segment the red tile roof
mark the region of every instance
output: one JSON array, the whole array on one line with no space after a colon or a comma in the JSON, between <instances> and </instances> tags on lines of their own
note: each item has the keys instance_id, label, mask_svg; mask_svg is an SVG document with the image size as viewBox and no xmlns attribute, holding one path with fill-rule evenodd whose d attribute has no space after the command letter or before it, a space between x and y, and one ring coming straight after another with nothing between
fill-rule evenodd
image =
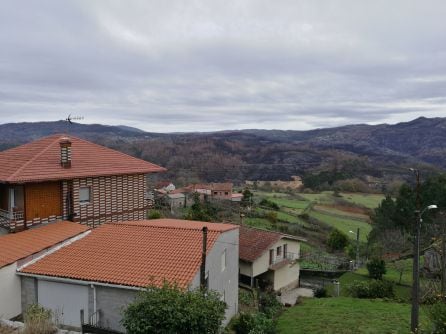
<instances>
[{"instance_id":1,"label":"red tile roof","mask_svg":"<svg viewBox=\"0 0 446 334\"><path fill-rule=\"evenodd\" d=\"M63 168L60 163L60 149L59 142L63 135L58 134L56 135L48 136L27 144L1 152L0 153L0 182L11 183L18 183L42 181L68 179L86 177L131 174L139 174L165 171L165 169L154 164L138 159L117 151L90 142L85 140L70 136L72 157L71 168Z\"/></svg>"},{"instance_id":2,"label":"red tile roof","mask_svg":"<svg viewBox=\"0 0 446 334\"><path fill-rule=\"evenodd\" d=\"M298 240L305 240L298 237L280 233L278 232L270 231L254 228L244 226L240 226L239 255L240 259L245 261L252 262L254 261L271 248L271 246L283 238Z\"/></svg>"},{"instance_id":3,"label":"red tile roof","mask_svg":"<svg viewBox=\"0 0 446 334\"><path fill-rule=\"evenodd\" d=\"M130 286L143 287L153 284L161 285L164 280L175 282L181 287L187 287L192 281L199 269L201 261L202 239L202 227L208 226L208 251L212 248L220 233L239 228L235 225L166 219L135 221L105 224L95 229L87 236L61 249L22 269L24 273L52 276Z\"/></svg>"},{"instance_id":4,"label":"red tile roof","mask_svg":"<svg viewBox=\"0 0 446 334\"><path fill-rule=\"evenodd\" d=\"M211 189L214 191L232 191L233 187L233 184L231 183L212 183L211 185Z\"/></svg>"},{"instance_id":5,"label":"red tile roof","mask_svg":"<svg viewBox=\"0 0 446 334\"><path fill-rule=\"evenodd\" d=\"M76 223L65 221L60 221L21 232L17 233L0 236L0 268L36 253L75 236L89 229L88 227Z\"/></svg>"}]
</instances>

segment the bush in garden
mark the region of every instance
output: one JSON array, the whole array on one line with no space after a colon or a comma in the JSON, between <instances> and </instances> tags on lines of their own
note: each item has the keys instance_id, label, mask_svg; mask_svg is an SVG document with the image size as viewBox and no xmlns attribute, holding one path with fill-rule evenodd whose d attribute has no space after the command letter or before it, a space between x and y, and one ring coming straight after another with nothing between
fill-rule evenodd
<instances>
[{"instance_id":1,"label":"bush in garden","mask_svg":"<svg viewBox=\"0 0 446 334\"><path fill-rule=\"evenodd\" d=\"M328 246L333 250L341 250L345 248L348 244L349 241L347 236L343 233L340 231L336 229L334 229L330 234L328 239L327 242Z\"/></svg>"},{"instance_id":2,"label":"bush in garden","mask_svg":"<svg viewBox=\"0 0 446 334\"><path fill-rule=\"evenodd\" d=\"M317 288L314 292L314 297L317 298L326 298L327 296L327 292L326 288L322 287Z\"/></svg>"},{"instance_id":3,"label":"bush in garden","mask_svg":"<svg viewBox=\"0 0 446 334\"><path fill-rule=\"evenodd\" d=\"M57 328L53 322L53 315L51 310L46 309L42 306L38 304L31 304L26 310L24 314L24 319L25 327L22 334L52 334L57 332Z\"/></svg>"},{"instance_id":4,"label":"bush in garden","mask_svg":"<svg viewBox=\"0 0 446 334\"><path fill-rule=\"evenodd\" d=\"M359 298L365 298L369 299L380 298L392 298L395 296L394 291L394 286L392 282L381 280L371 280L369 281L355 281L347 287L347 290L352 297Z\"/></svg>"},{"instance_id":5,"label":"bush in garden","mask_svg":"<svg viewBox=\"0 0 446 334\"><path fill-rule=\"evenodd\" d=\"M441 296L439 296L434 304L430 305L428 309L428 316L430 321L431 327L431 334L446 334L446 297L441 298Z\"/></svg>"},{"instance_id":6,"label":"bush in garden","mask_svg":"<svg viewBox=\"0 0 446 334\"><path fill-rule=\"evenodd\" d=\"M261 313L241 313L234 323L233 328L236 334L273 334L277 333L276 324L275 320L268 318L265 314Z\"/></svg>"},{"instance_id":7,"label":"bush in garden","mask_svg":"<svg viewBox=\"0 0 446 334\"><path fill-rule=\"evenodd\" d=\"M275 318L282 309L283 308L282 304L278 301L276 294L272 291L265 291L267 292L262 292L259 297L259 311L263 313L270 318Z\"/></svg>"},{"instance_id":8,"label":"bush in garden","mask_svg":"<svg viewBox=\"0 0 446 334\"><path fill-rule=\"evenodd\" d=\"M386 265L383 259L374 258L367 263L367 269L369 273L369 277L374 278L372 279L382 280L383 275L386 273Z\"/></svg>"}]
</instances>

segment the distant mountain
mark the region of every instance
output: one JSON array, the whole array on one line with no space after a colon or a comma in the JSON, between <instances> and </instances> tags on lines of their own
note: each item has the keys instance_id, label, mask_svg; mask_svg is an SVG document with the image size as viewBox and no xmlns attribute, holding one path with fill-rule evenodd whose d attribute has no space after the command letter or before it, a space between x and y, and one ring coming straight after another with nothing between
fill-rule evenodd
<instances>
[{"instance_id":1,"label":"distant mountain","mask_svg":"<svg viewBox=\"0 0 446 334\"><path fill-rule=\"evenodd\" d=\"M185 182L192 180L214 181L225 180L242 181L246 179L260 179L264 180L287 179L293 175L313 174L323 171L332 170L341 171L346 175L362 178L371 177L389 180L396 175L406 175L408 166L419 166L429 171L446 169L446 118L426 118L422 117L412 121L393 125L369 125L363 124L304 131L261 130L255 129L201 133L151 133L125 126L108 126L97 124L75 124L69 125L65 122L13 123L0 125L0 149L11 147L47 135L58 133L66 133L85 138L167 167L170 171L166 176Z\"/></svg>"}]
</instances>

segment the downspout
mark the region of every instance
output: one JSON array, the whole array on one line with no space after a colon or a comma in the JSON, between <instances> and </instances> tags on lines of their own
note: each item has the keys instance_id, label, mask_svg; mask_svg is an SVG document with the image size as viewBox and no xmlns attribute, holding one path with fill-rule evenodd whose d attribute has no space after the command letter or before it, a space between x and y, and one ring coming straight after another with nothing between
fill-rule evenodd
<instances>
[{"instance_id":1,"label":"downspout","mask_svg":"<svg viewBox=\"0 0 446 334\"><path fill-rule=\"evenodd\" d=\"M206 280L205 276L206 264L207 241L207 235L208 229L205 225L202 229L203 236L202 245L202 259L200 269L200 288L205 290L206 286Z\"/></svg>"}]
</instances>

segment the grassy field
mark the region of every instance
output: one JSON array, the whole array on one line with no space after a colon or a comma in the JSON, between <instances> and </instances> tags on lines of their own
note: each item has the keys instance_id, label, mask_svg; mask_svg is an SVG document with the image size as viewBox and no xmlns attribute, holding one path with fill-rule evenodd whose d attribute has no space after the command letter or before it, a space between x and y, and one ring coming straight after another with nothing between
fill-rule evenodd
<instances>
[{"instance_id":1,"label":"grassy field","mask_svg":"<svg viewBox=\"0 0 446 334\"><path fill-rule=\"evenodd\" d=\"M285 207L299 210L303 210L311 203L308 201L303 201L295 199L283 198L278 198L270 197L267 199L273 202L282 207Z\"/></svg>"},{"instance_id":2,"label":"grassy field","mask_svg":"<svg viewBox=\"0 0 446 334\"><path fill-rule=\"evenodd\" d=\"M377 334L394 333L410 333L410 305L379 300L356 299L344 297L338 298L305 299L302 304L293 307L284 312L278 319L278 323L279 333L287 334L322 333L326 334L335 333L350 334L357 333ZM426 317L421 309L420 320L421 325L426 322Z\"/></svg>"},{"instance_id":3,"label":"grassy field","mask_svg":"<svg viewBox=\"0 0 446 334\"><path fill-rule=\"evenodd\" d=\"M346 234L350 239L356 240L356 233L349 233L349 231L356 232L357 228L360 228L360 242L367 242L367 236L371 230L371 225L367 223L360 221L355 220L351 220L343 218L333 217L333 216L312 211L310 214L310 216L328 225L332 226Z\"/></svg>"},{"instance_id":4,"label":"grassy field","mask_svg":"<svg viewBox=\"0 0 446 334\"><path fill-rule=\"evenodd\" d=\"M378 194L372 194L350 193L342 193L342 199L351 202L351 203L361 205L368 208L373 209L378 207L381 202L384 198L384 195Z\"/></svg>"}]
</instances>

